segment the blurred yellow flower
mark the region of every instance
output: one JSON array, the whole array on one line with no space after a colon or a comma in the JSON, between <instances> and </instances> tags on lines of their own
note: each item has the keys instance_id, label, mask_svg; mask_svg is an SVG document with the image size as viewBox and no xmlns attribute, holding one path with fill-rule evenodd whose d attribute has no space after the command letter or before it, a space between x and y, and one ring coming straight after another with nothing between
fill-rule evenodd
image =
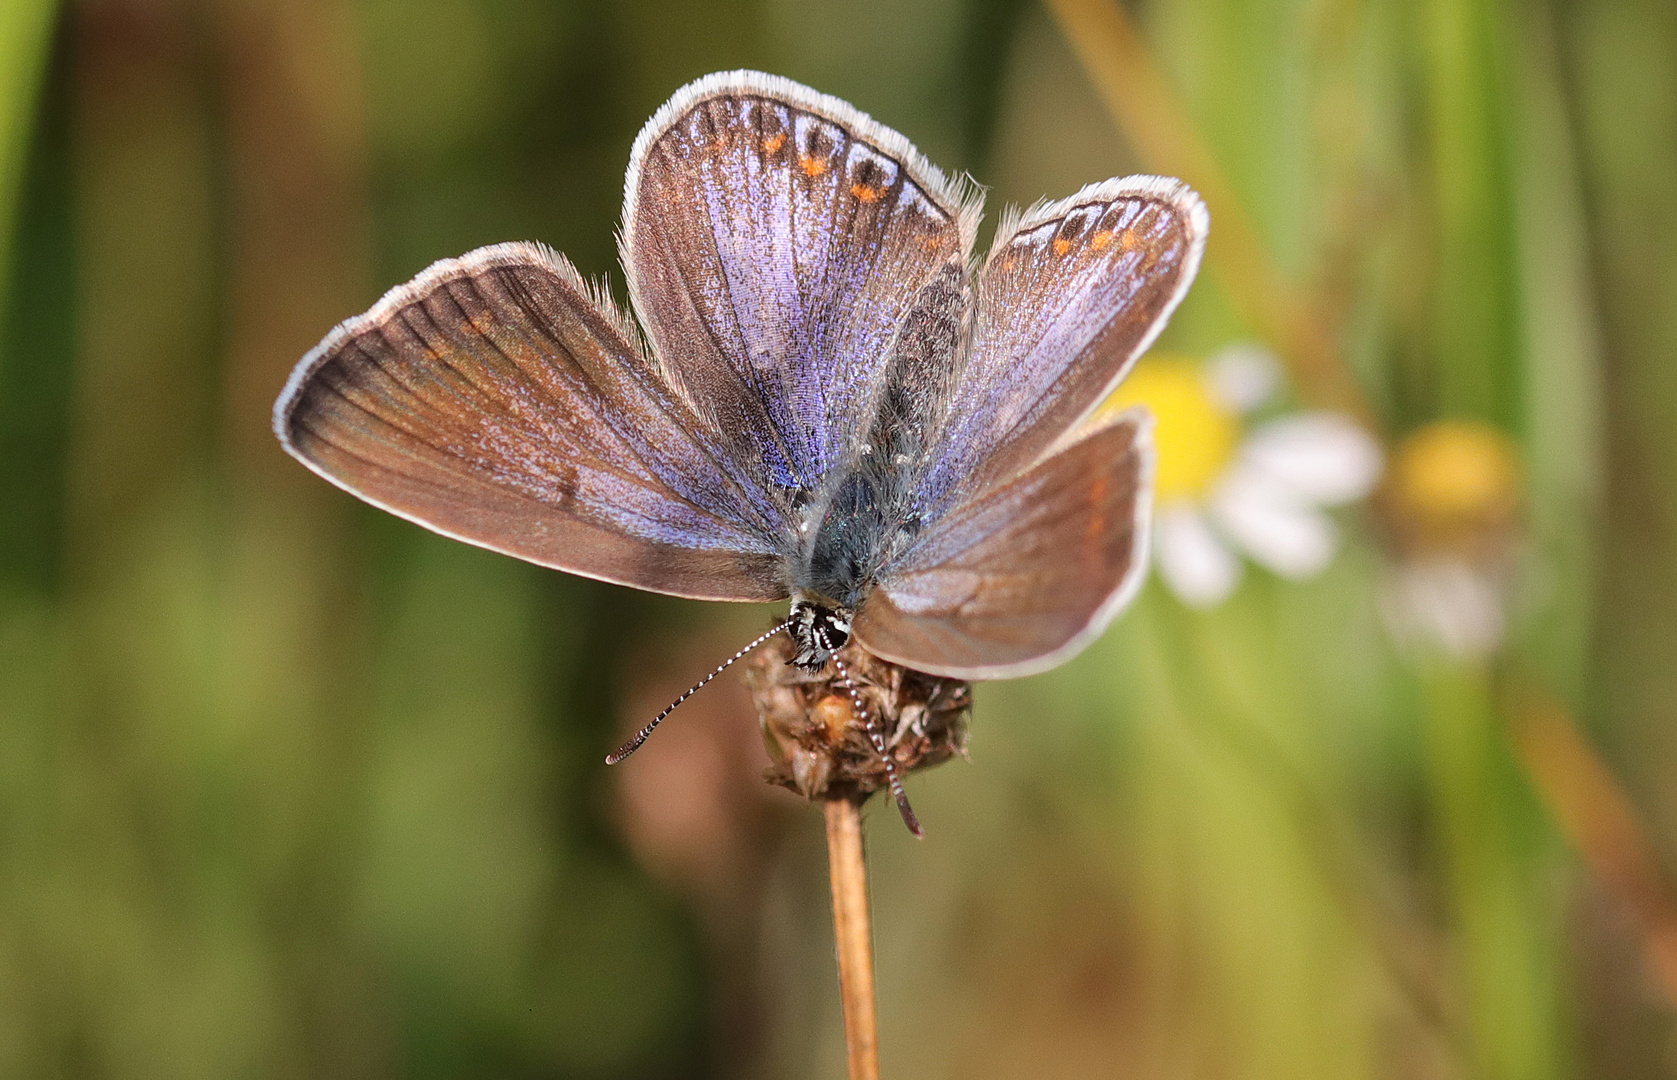
<instances>
[{"instance_id":1,"label":"blurred yellow flower","mask_svg":"<svg viewBox=\"0 0 1677 1080\"><path fill-rule=\"evenodd\" d=\"M1404 438L1394 452L1388 507L1405 539L1428 548L1478 548L1499 539L1497 535L1510 525L1519 503L1521 470L1517 448L1506 434L1485 422L1447 418L1429 423Z\"/></svg>"},{"instance_id":2,"label":"blurred yellow flower","mask_svg":"<svg viewBox=\"0 0 1677 1080\"><path fill-rule=\"evenodd\" d=\"M1169 354L1149 356L1125 379L1106 407L1117 412L1138 405L1148 406L1156 420L1154 436L1157 455L1155 497L1162 502L1184 497L1204 497L1227 465L1236 447L1241 429L1238 413L1216 398L1198 360Z\"/></svg>"}]
</instances>

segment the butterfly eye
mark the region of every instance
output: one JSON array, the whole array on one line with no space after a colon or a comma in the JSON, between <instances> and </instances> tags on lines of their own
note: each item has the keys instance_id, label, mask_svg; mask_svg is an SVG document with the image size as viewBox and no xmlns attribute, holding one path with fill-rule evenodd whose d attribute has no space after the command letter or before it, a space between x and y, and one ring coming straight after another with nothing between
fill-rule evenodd
<instances>
[{"instance_id":1,"label":"butterfly eye","mask_svg":"<svg viewBox=\"0 0 1677 1080\"><path fill-rule=\"evenodd\" d=\"M837 612L821 611L816 614L816 622L813 628L813 634L823 649L832 652L842 648L849 640L850 624L848 618Z\"/></svg>"}]
</instances>

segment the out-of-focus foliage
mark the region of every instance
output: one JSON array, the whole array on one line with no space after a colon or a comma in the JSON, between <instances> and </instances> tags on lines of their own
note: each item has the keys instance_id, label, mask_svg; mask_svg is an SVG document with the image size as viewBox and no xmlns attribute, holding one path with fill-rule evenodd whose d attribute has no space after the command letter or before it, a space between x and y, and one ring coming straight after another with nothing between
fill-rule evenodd
<instances>
[{"instance_id":1,"label":"out-of-focus foliage","mask_svg":"<svg viewBox=\"0 0 1677 1080\"><path fill-rule=\"evenodd\" d=\"M627 151L640 122L680 83L713 69L765 67L847 98L990 187L991 212L1153 165L1107 111L1054 19L1018 0L861 1L229 0L11 0L0 13L0 1076L55 1077L840 1076L843 1064L818 814L755 782L762 755L737 686L708 689L619 770L598 763L617 735L762 627L766 612L677 603L553 574L444 540L361 506L282 457L266 411L290 365L332 325L433 260L501 239L542 239L617 285L613 236ZM1493 552L1508 625L1500 646L1469 658L1395 632L1381 612L1415 552L1397 495L1338 516L1345 547L1324 575L1295 583L1253 569L1226 604L1195 611L1155 584L1101 642L1059 672L979 690L972 757L912 782L930 840L914 843L884 811L870 829L885 1071L895 1076L1640 1078L1667 1075L1677 1041L1649 921L1667 893L1628 896L1562 840L1532 770L1512 689L1535 683L1567 708L1623 783L1661 857L1677 849L1677 10L1663 0L1144 0L1125 8L1273 261L1322 319L1394 450L1435 420L1478 424L1521 463L1520 510ZM1197 284L1163 344L1192 357L1259 334L1215 272Z\"/></svg>"}]
</instances>

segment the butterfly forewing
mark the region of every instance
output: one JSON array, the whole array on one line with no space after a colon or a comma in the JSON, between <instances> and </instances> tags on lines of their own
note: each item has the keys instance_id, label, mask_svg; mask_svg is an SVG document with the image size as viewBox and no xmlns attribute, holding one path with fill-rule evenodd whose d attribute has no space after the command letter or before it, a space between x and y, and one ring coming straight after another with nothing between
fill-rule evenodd
<instances>
[{"instance_id":1,"label":"butterfly forewing","mask_svg":"<svg viewBox=\"0 0 1677 1080\"><path fill-rule=\"evenodd\" d=\"M1134 592L1145 572L1152 468L1151 419L1134 410L1079 433L1079 438L1018 476L957 507L923 533L905 558L886 569L856 616L853 632L869 651L910 668L962 679L1008 678L1051 668L1074 654L1101 632Z\"/></svg>"},{"instance_id":2,"label":"butterfly forewing","mask_svg":"<svg viewBox=\"0 0 1677 1080\"><path fill-rule=\"evenodd\" d=\"M299 365L275 409L275 430L287 449L321 475L367 500L447 535L555 568L660 592L709 599L770 600L786 595L783 564L775 551L776 516L749 474L730 462L705 424L663 383L637 349L623 320L597 302L567 263L535 245L506 244L438 264L333 332Z\"/></svg>"},{"instance_id":3,"label":"butterfly forewing","mask_svg":"<svg viewBox=\"0 0 1677 1080\"><path fill-rule=\"evenodd\" d=\"M732 73L700 80L666 105L641 134L630 160L622 249L633 300L667 378L718 428L734 439L738 458L759 464L766 484L812 491L852 454L866 432L896 334L920 291L943 267L965 265L978 210L976 199L949 182L902 138L843 103L782 79L752 73Z\"/></svg>"},{"instance_id":4,"label":"butterfly forewing","mask_svg":"<svg viewBox=\"0 0 1677 1080\"><path fill-rule=\"evenodd\" d=\"M1028 211L1014 222L1004 221L977 282L977 306L970 350L961 372L932 468L923 485L922 500L930 513L938 513L1029 466L1104 398L1160 330L1194 276L1209 226L1202 202L1179 181L1134 176L1089 186L1071 198Z\"/></svg>"}]
</instances>

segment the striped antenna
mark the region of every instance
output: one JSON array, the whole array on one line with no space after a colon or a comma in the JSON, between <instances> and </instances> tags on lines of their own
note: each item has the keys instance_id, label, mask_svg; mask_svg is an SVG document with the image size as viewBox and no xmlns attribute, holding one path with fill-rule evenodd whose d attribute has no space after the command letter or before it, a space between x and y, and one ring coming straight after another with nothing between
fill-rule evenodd
<instances>
[{"instance_id":1,"label":"striped antenna","mask_svg":"<svg viewBox=\"0 0 1677 1080\"><path fill-rule=\"evenodd\" d=\"M604 759L608 765L614 765L624 760L644 744L661 722L690 697L734 664L759 647L776 634L789 629L795 620L789 619L761 635L683 693L647 724L632 738Z\"/></svg>"}]
</instances>

